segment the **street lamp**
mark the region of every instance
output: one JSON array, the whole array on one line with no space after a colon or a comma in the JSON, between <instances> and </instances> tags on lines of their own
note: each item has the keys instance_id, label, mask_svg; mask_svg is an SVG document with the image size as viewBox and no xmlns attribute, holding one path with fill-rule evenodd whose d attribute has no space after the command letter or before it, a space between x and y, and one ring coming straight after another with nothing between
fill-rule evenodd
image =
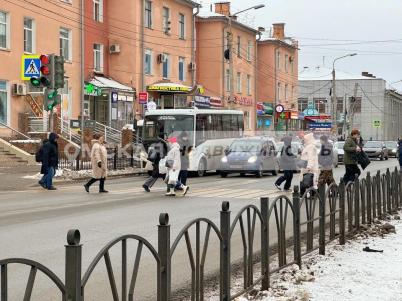
<instances>
[{"instance_id":1,"label":"street lamp","mask_svg":"<svg viewBox=\"0 0 402 301\"><path fill-rule=\"evenodd\" d=\"M255 10L266 7L265 6L265 4L260 4L245 9L237 12L235 14L227 16L229 25L228 47L229 49L229 63L230 89L230 93L229 100L230 108L234 107L233 106L234 98L234 86L233 65L233 44L232 23L232 18L235 17L241 13L254 9Z\"/></svg>"},{"instance_id":2,"label":"street lamp","mask_svg":"<svg viewBox=\"0 0 402 301\"><path fill-rule=\"evenodd\" d=\"M356 56L358 54L356 53L352 53L337 58L333 60L332 80L332 97L331 95L332 101L332 128L335 135L337 135L337 123L336 116L337 118L336 106L337 102L336 93L336 84L335 77L336 79L335 68L335 62L341 59L348 57Z\"/></svg>"}]
</instances>

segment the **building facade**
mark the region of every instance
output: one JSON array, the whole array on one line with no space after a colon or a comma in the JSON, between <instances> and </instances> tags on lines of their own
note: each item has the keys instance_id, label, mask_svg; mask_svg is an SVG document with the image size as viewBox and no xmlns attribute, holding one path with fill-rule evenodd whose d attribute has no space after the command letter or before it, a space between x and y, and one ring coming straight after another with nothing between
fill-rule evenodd
<instances>
[{"instance_id":1,"label":"building facade","mask_svg":"<svg viewBox=\"0 0 402 301\"><path fill-rule=\"evenodd\" d=\"M245 118L245 130L255 130L256 124L256 82L257 78L256 65L257 48L256 39L257 31L250 27L238 21L234 16L229 23L230 9L230 2L223 3L216 3L213 12L204 12L199 15L196 20L196 33L197 45L196 49L197 75L197 82L205 88L205 94L220 102L227 108L243 110ZM232 42L233 69L230 69L230 61L227 55L229 48L230 38ZM233 99L229 99L232 91Z\"/></svg>"},{"instance_id":2,"label":"building facade","mask_svg":"<svg viewBox=\"0 0 402 301\"><path fill-rule=\"evenodd\" d=\"M298 68L298 42L285 36L285 23L277 23L273 25L272 34L267 38L257 41L257 78L257 98L259 105L257 120L257 129L262 130L269 130L274 129L274 124L276 129L297 129L299 125L297 110ZM273 113L273 108L280 103L287 110L294 112L291 120L284 120L276 119Z\"/></svg>"},{"instance_id":3,"label":"building facade","mask_svg":"<svg viewBox=\"0 0 402 301\"><path fill-rule=\"evenodd\" d=\"M332 93L335 93L337 101L337 114L338 136L346 137L352 127L360 130L365 140L396 140L402 131L402 108L401 95L394 91L386 90L386 80L374 77L374 76L365 72L360 75L353 75L336 70L336 90L332 92L332 70L324 67L318 67L313 69L307 69L299 74L299 97L298 99L299 111L306 113L304 118L309 119L309 115L328 116L327 120L316 120L310 119L309 122L330 122Z\"/></svg>"},{"instance_id":4,"label":"building facade","mask_svg":"<svg viewBox=\"0 0 402 301\"><path fill-rule=\"evenodd\" d=\"M8 2L2 2L0 9L0 67L0 114L0 122L5 124L15 129L19 129L19 117L21 113L32 113L30 102L32 102L31 96L42 107L42 100L41 91L33 89L28 81L21 79L21 63L23 55L46 54L52 54L63 55L65 59L65 73L67 78L65 86L62 92L62 105L58 109L58 114L70 117L79 115L80 109L80 53L79 24L78 20L79 12L76 4L71 1L56 1L49 3L49 1L40 0L33 2L27 2L23 4L15 4ZM0 131L4 133L10 132L7 128L0 125ZM20 91L16 91L16 85L20 85ZM46 6L46 11L42 8Z\"/></svg>"}]
</instances>

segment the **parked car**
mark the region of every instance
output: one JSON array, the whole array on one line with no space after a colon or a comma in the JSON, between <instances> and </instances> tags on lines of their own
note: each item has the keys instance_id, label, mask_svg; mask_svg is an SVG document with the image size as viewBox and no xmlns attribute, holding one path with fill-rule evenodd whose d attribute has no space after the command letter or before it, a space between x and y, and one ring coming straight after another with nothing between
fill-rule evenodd
<instances>
[{"instance_id":1,"label":"parked car","mask_svg":"<svg viewBox=\"0 0 402 301\"><path fill-rule=\"evenodd\" d=\"M396 141L385 141L385 145L388 151L389 158L390 157L397 157L397 153L398 145Z\"/></svg>"},{"instance_id":2,"label":"parked car","mask_svg":"<svg viewBox=\"0 0 402 301\"><path fill-rule=\"evenodd\" d=\"M299 159L303 150L303 146L302 143L296 141L292 141L291 144L292 153L297 156L298 160ZM278 142L276 143L277 149L277 161L280 162L281 153L283 148L284 143L282 142ZM282 172L283 170L279 168L279 171Z\"/></svg>"},{"instance_id":3,"label":"parked car","mask_svg":"<svg viewBox=\"0 0 402 301\"><path fill-rule=\"evenodd\" d=\"M339 163L338 159L338 155L339 153L337 148L335 148L335 146L333 142L329 140L330 143L333 144L333 164L334 168L338 167ZM319 141L317 141L316 144L317 151L320 152L321 148L321 142Z\"/></svg>"},{"instance_id":4,"label":"parked car","mask_svg":"<svg viewBox=\"0 0 402 301\"><path fill-rule=\"evenodd\" d=\"M221 160L221 165L219 170L221 177L225 177L231 173L240 173L242 176L249 173L254 174L259 178L263 176L267 171L275 175L278 173L279 165L276 157L277 155L277 149L275 143L270 138L264 137L250 137L248 138L240 138L234 140L225 152L225 156Z\"/></svg>"},{"instance_id":5,"label":"parked car","mask_svg":"<svg viewBox=\"0 0 402 301\"><path fill-rule=\"evenodd\" d=\"M384 142L382 141L368 141L363 145L363 150L365 151L369 158L377 158L381 160L388 160L389 156L388 151Z\"/></svg>"},{"instance_id":6,"label":"parked car","mask_svg":"<svg viewBox=\"0 0 402 301\"><path fill-rule=\"evenodd\" d=\"M337 156L338 164L341 163L343 163L344 155L344 149L343 149L345 142L343 141L339 141L334 144L334 149L336 149L338 154Z\"/></svg>"}]
</instances>

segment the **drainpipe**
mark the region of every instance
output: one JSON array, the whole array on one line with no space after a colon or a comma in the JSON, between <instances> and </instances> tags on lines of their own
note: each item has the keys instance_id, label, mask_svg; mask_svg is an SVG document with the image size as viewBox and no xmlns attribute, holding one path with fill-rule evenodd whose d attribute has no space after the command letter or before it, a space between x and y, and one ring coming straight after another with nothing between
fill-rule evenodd
<instances>
[{"instance_id":1,"label":"drainpipe","mask_svg":"<svg viewBox=\"0 0 402 301\"><path fill-rule=\"evenodd\" d=\"M278 98L279 96L277 92L278 92L277 86L278 88L277 77L277 63L278 65L277 58L277 52L279 48L280 50L280 46L276 46L274 50L275 65L274 72L274 84L275 100L275 104L273 110L273 128L275 132L275 126L277 126L276 122L276 113L275 108L278 103Z\"/></svg>"},{"instance_id":2,"label":"drainpipe","mask_svg":"<svg viewBox=\"0 0 402 301\"><path fill-rule=\"evenodd\" d=\"M142 91L145 91L145 87L144 70L144 53L145 49L144 36L144 22L145 20L144 16L145 0L141 0L141 16L140 21L141 19L141 24L140 29L141 27L140 35L141 35L140 39L141 43L140 66L141 70L140 75L140 86ZM140 112L143 117L144 115L144 106L142 105L140 106L141 110Z\"/></svg>"},{"instance_id":3,"label":"drainpipe","mask_svg":"<svg viewBox=\"0 0 402 301\"><path fill-rule=\"evenodd\" d=\"M196 16L199 14L200 10L200 6L198 6L196 7L196 11L192 16L192 30L191 34L192 42L192 50L191 59L192 63L195 63L195 59L196 57L195 53L196 49L196 42L195 38L196 32L195 33L196 20ZM197 69L193 68L192 73L192 86L195 87L196 83L196 70Z\"/></svg>"},{"instance_id":4,"label":"drainpipe","mask_svg":"<svg viewBox=\"0 0 402 301\"><path fill-rule=\"evenodd\" d=\"M262 34L259 30L258 32L258 38L256 39L255 46L255 51L254 57L255 55L254 72L254 79L255 101L255 105L253 111L254 117L255 115L254 122L254 126L257 131L257 110L256 112L258 97L258 90L257 86L258 80L258 66L257 68L258 60L258 42L261 40Z\"/></svg>"},{"instance_id":5,"label":"drainpipe","mask_svg":"<svg viewBox=\"0 0 402 301\"><path fill-rule=\"evenodd\" d=\"M85 44L84 33L84 16L85 12L84 7L85 9L84 2L86 0L81 0L80 3L81 22L80 29L80 52L81 56L80 67L80 82L81 80L80 86L81 92L80 90L81 104L81 151L85 150L84 149L84 102L85 94L84 96L85 82L85 47L84 42Z\"/></svg>"},{"instance_id":6,"label":"drainpipe","mask_svg":"<svg viewBox=\"0 0 402 301\"><path fill-rule=\"evenodd\" d=\"M222 48L223 48L222 53L223 58L222 63L222 75L223 73L222 80L222 102L224 105L225 98L224 100L225 90L226 71L225 68L225 60L224 56L223 56L226 49L225 48L225 39L227 39L228 45L227 45L229 48L229 41L226 35L225 36L226 31L230 28L229 19L231 17L227 18L226 17L227 24L223 27L223 31ZM230 53L230 56L232 56L232 53ZM229 80L230 82L230 79ZM229 104L230 106L230 103Z\"/></svg>"}]
</instances>

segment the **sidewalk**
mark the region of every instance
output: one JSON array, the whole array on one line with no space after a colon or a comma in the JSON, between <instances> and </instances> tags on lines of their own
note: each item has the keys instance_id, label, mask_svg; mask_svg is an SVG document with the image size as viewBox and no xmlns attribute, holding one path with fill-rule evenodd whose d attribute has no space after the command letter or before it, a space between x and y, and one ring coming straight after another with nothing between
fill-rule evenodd
<instances>
[{"instance_id":1,"label":"sidewalk","mask_svg":"<svg viewBox=\"0 0 402 301\"><path fill-rule=\"evenodd\" d=\"M303 259L303 269L299 270L297 264L290 267L277 275L271 284L271 290L263 292L258 292L253 296L239 298L238 301L254 300L269 301L339 301L391 301L402 300L402 222L396 214L391 221L383 221L382 225L376 225L367 231L357 235L355 239L347 241L346 245L342 246L335 242L327 250L327 254L323 256L314 253ZM366 252L362 250L367 247L376 250L381 250L384 252ZM396 235L391 227L383 226L388 223L395 226Z\"/></svg>"}]
</instances>

